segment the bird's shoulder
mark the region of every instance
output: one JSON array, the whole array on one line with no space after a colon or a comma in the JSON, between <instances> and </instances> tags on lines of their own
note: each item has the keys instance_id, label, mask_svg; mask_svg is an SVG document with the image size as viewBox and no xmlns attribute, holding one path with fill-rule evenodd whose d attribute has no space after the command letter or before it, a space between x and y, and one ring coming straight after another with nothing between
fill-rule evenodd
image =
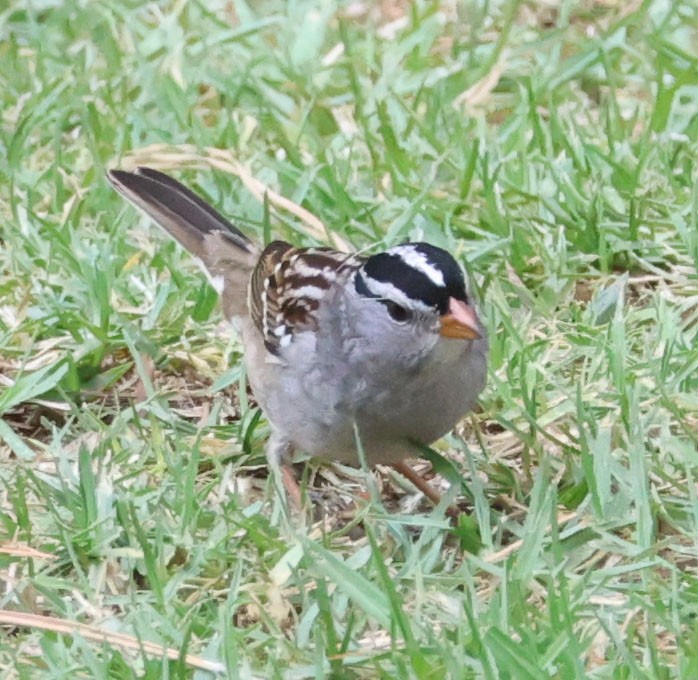
<instances>
[{"instance_id":1,"label":"bird's shoulder","mask_svg":"<svg viewBox=\"0 0 698 680\"><path fill-rule=\"evenodd\" d=\"M248 290L248 310L253 323L262 335L268 351L276 355L293 341L294 336L301 331L317 330L317 311L336 285L341 285L358 265L360 261L356 256L323 247L297 248L284 241L274 241L263 250L251 275Z\"/></svg>"}]
</instances>

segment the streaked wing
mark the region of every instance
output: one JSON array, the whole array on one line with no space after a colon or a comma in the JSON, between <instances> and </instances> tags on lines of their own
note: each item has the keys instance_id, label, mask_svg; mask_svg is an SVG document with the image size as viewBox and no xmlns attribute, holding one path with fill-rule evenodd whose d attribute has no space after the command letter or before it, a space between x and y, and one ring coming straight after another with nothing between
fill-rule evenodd
<instances>
[{"instance_id":1,"label":"streaked wing","mask_svg":"<svg viewBox=\"0 0 698 680\"><path fill-rule=\"evenodd\" d=\"M253 321L262 334L268 351L277 355L282 348L291 342L294 333L315 327L315 313L331 286L349 267L353 267L357 261L355 257L326 248L316 248L298 249L285 242L275 241L264 250L251 277L248 293L248 307Z\"/></svg>"}]
</instances>

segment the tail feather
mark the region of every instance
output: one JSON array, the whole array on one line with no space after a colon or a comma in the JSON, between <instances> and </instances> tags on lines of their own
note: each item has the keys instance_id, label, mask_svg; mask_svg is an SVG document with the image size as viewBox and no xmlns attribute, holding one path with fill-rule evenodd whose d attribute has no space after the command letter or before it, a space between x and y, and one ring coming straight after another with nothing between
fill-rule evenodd
<instances>
[{"instance_id":1,"label":"tail feather","mask_svg":"<svg viewBox=\"0 0 698 680\"><path fill-rule=\"evenodd\" d=\"M199 242L205 234L219 232L246 252L253 252L255 248L251 241L238 229L211 206L189 189L177 181L165 174L149 168L139 167L136 172L128 172L120 170L110 170L106 175L115 189L152 218L188 249L194 251L189 245L191 241Z\"/></svg>"},{"instance_id":2,"label":"tail feather","mask_svg":"<svg viewBox=\"0 0 698 680\"><path fill-rule=\"evenodd\" d=\"M110 184L130 202L142 210L200 261L211 282L221 293L224 311L228 315L245 314L246 287L259 251L254 243L212 207L190 190L169 176L149 168L140 167L135 173L111 169L107 174Z\"/></svg>"}]
</instances>

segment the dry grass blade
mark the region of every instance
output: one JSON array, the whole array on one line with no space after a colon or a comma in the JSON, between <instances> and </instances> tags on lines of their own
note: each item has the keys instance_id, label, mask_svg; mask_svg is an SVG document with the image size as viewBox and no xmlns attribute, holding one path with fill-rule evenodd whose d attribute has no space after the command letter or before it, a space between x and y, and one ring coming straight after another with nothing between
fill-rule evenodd
<instances>
[{"instance_id":1,"label":"dry grass blade","mask_svg":"<svg viewBox=\"0 0 698 680\"><path fill-rule=\"evenodd\" d=\"M484 560L485 562L495 564L502 561L519 550L520 550L524 543L523 539L518 539L500 550L487 556ZM558 525L561 526L578 517L577 512L562 512L558 514L557 521ZM550 531L551 527L549 524L546 531Z\"/></svg>"},{"instance_id":2,"label":"dry grass blade","mask_svg":"<svg viewBox=\"0 0 698 680\"><path fill-rule=\"evenodd\" d=\"M507 64L507 51L503 50L499 58L490 70L478 81L455 98L452 105L456 108L462 108L467 113L472 115L478 107L487 102L492 92L499 82Z\"/></svg>"},{"instance_id":3,"label":"dry grass blade","mask_svg":"<svg viewBox=\"0 0 698 680\"><path fill-rule=\"evenodd\" d=\"M47 616L7 610L0 610L0 624L46 630L67 635L79 634L86 639L91 641L110 644L125 649L136 651L143 650L146 654L156 657L166 656L171 660L180 660L180 653L177 649L171 648L121 633L108 632L94 626ZM183 659L186 664L191 667L215 673L222 673L226 670L222 663L205 659L188 653Z\"/></svg>"},{"instance_id":4,"label":"dry grass blade","mask_svg":"<svg viewBox=\"0 0 698 680\"><path fill-rule=\"evenodd\" d=\"M169 170L179 167L213 168L237 176L260 203L266 199L272 206L290 213L300 220L311 237L320 240L329 240L333 247L343 252L353 252L353 247L338 234L330 231L314 214L287 198L274 191L252 175L244 166L235 159L229 151L208 147L201 151L193 145L182 145L172 146L161 144L155 144L132 150L124 159L124 166L128 169L146 165L161 170Z\"/></svg>"},{"instance_id":5,"label":"dry grass blade","mask_svg":"<svg viewBox=\"0 0 698 680\"><path fill-rule=\"evenodd\" d=\"M52 560L56 559L55 555L43 552L26 545L8 543L0 546L0 553L9 555L14 557L38 559L48 560Z\"/></svg>"}]
</instances>

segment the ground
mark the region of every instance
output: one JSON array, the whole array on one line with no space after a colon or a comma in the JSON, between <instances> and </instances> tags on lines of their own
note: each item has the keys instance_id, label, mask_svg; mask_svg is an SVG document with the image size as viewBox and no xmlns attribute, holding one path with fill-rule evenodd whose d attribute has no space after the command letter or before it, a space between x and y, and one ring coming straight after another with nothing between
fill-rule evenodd
<instances>
[{"instance_id":1,"label":"ground","mask_svg":"<svg viewBox=\"0 0 698 680\"><path fill-rule=\"evenodd\" d=\"M448 2L140 2L18 0L0 11L0 670L2 677L461 678L698 678L698 579L698 275L698 8L693 0L530 2L511 0ZM447 496L435 509L392 472L304 465L298 469L314 508L288 516L267 474L262 453L268 427L247 390L239 343L217 308L215 295L189 256L123 202L104 181L105 169L140 164L162 168L193 187L260 242L277 236L301 244L327 243L370 251L411 238L450 248L466 269L491 341L489 380L478 409L419 466ZM453 499L463 511L455 522L445 512Z\"/></svg>"}]
</instances>

